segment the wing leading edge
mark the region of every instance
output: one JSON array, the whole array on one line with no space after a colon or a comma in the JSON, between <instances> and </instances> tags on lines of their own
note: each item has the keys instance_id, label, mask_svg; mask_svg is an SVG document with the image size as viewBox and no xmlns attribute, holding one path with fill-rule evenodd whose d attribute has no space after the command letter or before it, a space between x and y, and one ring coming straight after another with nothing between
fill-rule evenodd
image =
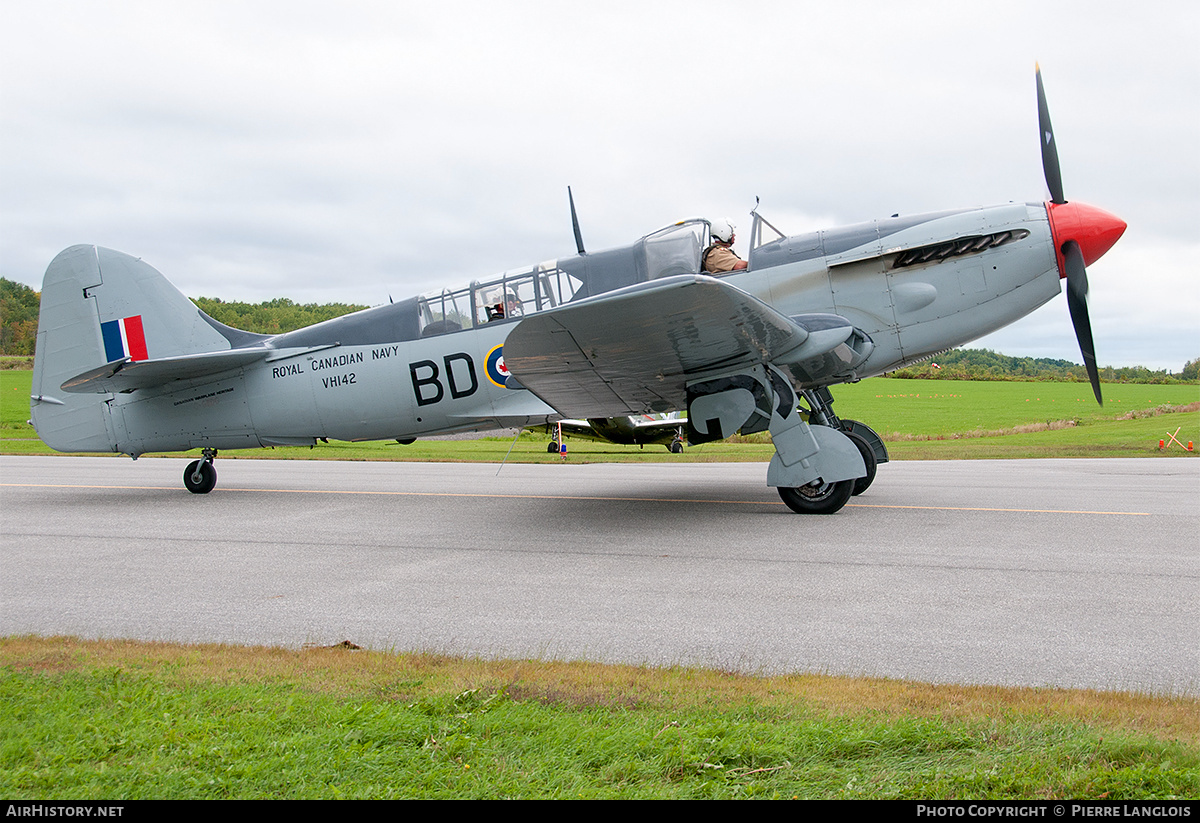
<instances>
[{"instance_id":1,"label":"wing leading edge","mask_svg":"<svg viewBox=\"0 0 1200 823\"><path fill-rule=\"evenodd\" d=\"M682 275L637 285L544 312L521 321L504 343L504 359L515 380L567 417L611 417L686 408L687 384L703 377L766 362L780 364L810 362L843 345L856 330L845 319L823 314L810 332L802 317L789 318L750 294L722 280L702 275Z\"/></svg>"}]
</instances>

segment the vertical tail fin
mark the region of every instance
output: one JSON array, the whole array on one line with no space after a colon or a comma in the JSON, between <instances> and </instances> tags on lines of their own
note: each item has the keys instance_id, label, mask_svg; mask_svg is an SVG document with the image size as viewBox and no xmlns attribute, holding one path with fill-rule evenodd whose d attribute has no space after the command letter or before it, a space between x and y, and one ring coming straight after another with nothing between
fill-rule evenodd
<instances>
[{"instance_id":1,"label":"vertical tail fin","mask_svg":"<svg viewBox=\"0 0 1200 823\"><path fill-rule=\"evenodd\" d=\"M140 360L230 349L232 344L192 303L152 267L126 254L84 244L63 250L49 265L43 282L31 398L32 421L41 439L58 451L117 452L122 426L110 415L111 394L74 394L61 391L62 383L79 374L117 360Z\"/></svg>"}]
</instances>

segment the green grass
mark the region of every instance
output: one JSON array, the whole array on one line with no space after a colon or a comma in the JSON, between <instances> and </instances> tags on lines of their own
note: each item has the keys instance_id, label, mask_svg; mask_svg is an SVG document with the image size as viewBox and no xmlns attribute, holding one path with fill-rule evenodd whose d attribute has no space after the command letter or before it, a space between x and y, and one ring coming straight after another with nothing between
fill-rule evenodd
<instances>
[{"instance_id":1,"label":"green grass","mask_svg":"<svg viewBox=\"0 0 1200 823\"><path fill-rule=\"evenodd\" d=\"M1183 444L1200 442L1200 385L1103 384L1104 407L1097 405L1087 383L1009 382L875 379L839 389L836 409L841 416L864 420L883 436L894 459L1020 459L1044 457L1072 457L1197 456L1175 445L1160 451L1157 443L1179 430L1176 436ZM1181 407L1190 411L1170 412Z\"/></svg>"},{"instance_id":2,"label":"green grass","mask_svg":"<svg viewBox=\"0 0 1200 823\"><path fill-rule=\"evenodd\" d=\"M432 655L317 649L306 651L28 638L0 638L0 694L6 713L0 732L0 797L45 799L426 797L431 798L1193 798L1200 794L1199 707L1194 699L1067 690L948 686L805 675L761 678L690 669L662 669L561 662L460 660Z\"/></svg>"},{"instance_id":3,"label":"green grass","mask_svg":"<svg viewBox=\"0 0 1200 823\"><path fill-rule=\"evenodd\" d=\"M1105 406L1098 407L1087 384L1075 383L874 379L834 388L837 414L866 422L883 436L894 459L960 459L1143 456L1195 457L1199 452L1189 453L1174 445L1160 452L1158 442L1178 430L1178 441L1200 443L1200 410L1158 413L1200 403L1200 385L1104 384ZM491 438L469 441L420 440L406 447L391 442L361 443L332 442L312 448L261 449L222 453L222 459L237 457L364 460L461 461L501 462L512 447L510 462L552 462L562 459L546 453L547 436L524 433L514 446L511 439ZM672 456L662 446L630 447L568 438L568 459L577 462L742 461L767 462L774 451L766 434L687 448L683 455ZM52 454L28 424L31 371L0 371L0 451L12 454Z\"/></svg>"},{"instance_id":4,"label":"green grass","mask_svg":"<svg viewBox=\"0 0 1200 823\"><path fill-rule=\"evenodd\" d=\"M869 415L868 423L882 434L933 435L1009 428L1034 423L1075 420L1085 425L1114 420L1135 410L1150 409L1167 404L1179 406L1200 402L1200 385L1103 384L1104 407L1097 405L1089 385L1084 383L984 381L908 380L877 378L833 389L839 416L855 418Z\"/></svg>"}]
</instances>

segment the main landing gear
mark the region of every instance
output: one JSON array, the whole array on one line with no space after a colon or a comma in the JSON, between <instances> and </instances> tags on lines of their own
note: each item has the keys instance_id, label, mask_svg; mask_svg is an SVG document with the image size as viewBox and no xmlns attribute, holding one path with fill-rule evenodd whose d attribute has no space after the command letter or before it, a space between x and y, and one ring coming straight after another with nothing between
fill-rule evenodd
<instances>
[{"instance_id":1,"label":"main landing gear","mask_svg":"<svg viewBox=\"0 0 1200 823\"><path fill-rule=\"evenodd\" d=\"M763 364L688 383L688 440L692 445L722 439L735 430L746 435L768 430L775 450L767 469L767 485L776 488L782 500L794 512L804 514L832 514L840 510L854 493L867 489L874 477L875 463L886 461L886 450L877 435L864 425L841 421L832 413L833 398L826 388L802 391L807 407L802 405L789 376L772 364Z\"/></svg>"},{"instance_id":2,"label":"main landing gear","mask_svg":"<svg viewBox=\"0 0 1200 823\"><path fill-rule=\"evenodd\" d=\"M833 396L827 387L812 390L805 390L801 392L809 406L808 419L810 424L827 426L839 430L849 438L857 448L865 464L866 476L851 481L852 489L850 496L859 496L867 490L875 478L878 464L888 462L889 458L886 447L877 433L865 424L855 420L838 418L832 409ZM837 495L830 489L823 489L820 483L794 491L800 492L807 502L812 503L820 499L836 499ZM802 511L784 497L784 501L795 511ZM845 504L843 500L833 511ZM784 490L780 489L781 497ZM807 512L812 509L802 509Z\"/></svg>"},{"instance_id":3,"label":"main landing gear","mask_svg":"<svg viewBox=\"0 0 1200 823\"><path fill-rule=\"evenodd\" d=\"M206 494L215 488L217 477L214 465L217 449L205 448L202 451L202 458L189 464L185 470L183 479L186 489L195 494Z\"/></svg>"},{"instance_id":4,"label":"main landing gear","mask_svg":"<svg viewBox=\"0 0 1200 823\"><path fill-rule=\"evenodd\" d=\"M819 479L809 485L798 487L778 487L778 493L785 504L794 512L801 514L832 514L841 509L852 496L855 480L845 480L826 484Z\"/></svg>"},{"instance_id":5,"label":"main landing gear","mask_svg":"<svg viewBox=\"0 0 1200 823\"><path fill-rule=\"evenodd\" d=\"M866 471L863 477L829 483L820 478L804 486L793 487L779 486L778 491L783 502L794 512L805 514L832 514L841 509L852 496L860 495L869 488L875 478L878 463L888 462L887 450L878 434L861 422L837 417L832 408L833 397L827 388L801 391L808 405L808 421L810 425L828 427L841 432L853 443L862 458Z\"/></svg>"}]
</instances>

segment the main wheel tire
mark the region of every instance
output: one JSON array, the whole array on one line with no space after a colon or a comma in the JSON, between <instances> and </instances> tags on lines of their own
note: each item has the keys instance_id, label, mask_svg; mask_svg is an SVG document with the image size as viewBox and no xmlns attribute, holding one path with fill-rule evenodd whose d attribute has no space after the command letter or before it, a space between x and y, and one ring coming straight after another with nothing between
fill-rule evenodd
<instances>
[{"instance_id":1,"label":"main wheel tire","mask_svg":"<svg viewBox=\"0 0 1200 823\"><path fill-rule=\"evenodd\" d=\"M547 447L547 452L553 454L559 453L559 445L556 441L551 441Z\"/></svg>"},{"instance_id":2,"label":"main wheel tire","mask_svg":"<svg viewBox=\"0 0 1200 823\"><path fill-rule=\"evenodd\" d=\"M856 445L863 459L867 472L866 476L854 480L852 496L857 496L866 491L872 483L876 475L877 463L874 453L866 439L860 435L850 431L842 432Z\"/></svg>"},{"instance_id":3,"label":"main wheel tire","mask_svg":"<svg viewBox=\"0 0 1200 823\"><path fill-rule=\"evenodd\" d=\"M794 512L801 514L833 514L840 510L852 496L855 480L847 480L826 484L819 480L811 484L801 487L779 487L778 492L784 503Z\"/></svg>"},{"instance_id":4,"label":"main wheel tire","mask_svg":"<svg viewBox=\"0 0 1200 823\"><path fill-rule=\"evenodd\" d=\"M184 473L184 484L188 491L197 494L207 494L215 487L217 478L215 469L211 462L198 460L188 465Z\"/></svg>"}]
</instances>

